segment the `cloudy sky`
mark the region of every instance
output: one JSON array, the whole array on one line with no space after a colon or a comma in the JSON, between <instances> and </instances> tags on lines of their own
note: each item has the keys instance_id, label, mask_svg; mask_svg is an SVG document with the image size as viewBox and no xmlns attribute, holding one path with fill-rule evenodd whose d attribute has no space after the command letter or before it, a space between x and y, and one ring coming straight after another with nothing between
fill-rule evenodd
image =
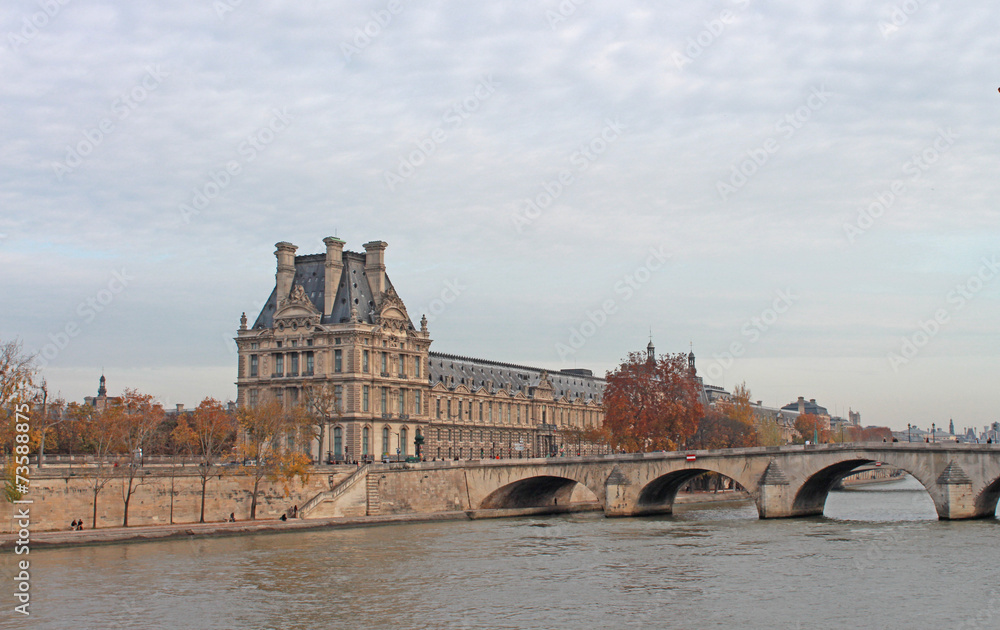
<instances>
[{"instance_id":1,"label":"cloudy sky","mask_svg":"<svg viewBox=\"0 0 1000 630\"><path fill-rule=\"evenodd\" d=\"M551 368L582 367L602 373L652 337L659 352L694 351L707 382L730 387L742 381L766 404L784 405L802 394L843 415L853 407L867 424L977 426L998 420L994 398L1000 366L1000 245L998 197L1000 10L995 3L734 1L498 2L176 0L154 8L124 1L13 0L0 6L0 202L0 340L18 337L42 359L50 385L71 400L94 393L102 370L112 392L138 386L169 405L235 397L235 334L241 311L253 319L274 285L274 242L288 240L303 254L323 252L322 237L336 234L357 252L367 240L386 240L388 272L415 321L427 312L434 350Z\"/></svg>"}]
</instances>

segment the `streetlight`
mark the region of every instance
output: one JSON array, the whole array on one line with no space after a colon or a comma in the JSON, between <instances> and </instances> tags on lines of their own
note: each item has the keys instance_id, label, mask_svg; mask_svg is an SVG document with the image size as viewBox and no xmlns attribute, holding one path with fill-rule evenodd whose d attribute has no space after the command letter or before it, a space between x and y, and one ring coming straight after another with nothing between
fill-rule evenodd
<instances>
[{"instance_id":1,"label":"streetlight","mask_svg":"<svg viewBox=\"0 0 1000 630\"><path fill-rule=\"evenodd\" d=\"M932 422L932 426L931 439L932 443L936 441L936 435L935 437L936 429L936 424Z\"/></svg>"},{"instance_id":2,"label":"streetlight","mask_svg":"<svg viewBox=\"0 0 1000 630\"><path fill-rule=\"evenodd\" d=\"M908 423L908 427L907 432L908 436L908 443L912 442L911 435L911 425L912 424Z\"/></svg>"}]
</instances>

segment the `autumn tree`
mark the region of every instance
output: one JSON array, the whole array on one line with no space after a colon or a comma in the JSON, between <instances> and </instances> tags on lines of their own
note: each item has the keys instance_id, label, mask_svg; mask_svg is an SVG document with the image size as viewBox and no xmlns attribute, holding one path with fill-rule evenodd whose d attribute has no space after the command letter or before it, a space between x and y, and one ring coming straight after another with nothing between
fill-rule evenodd
<instances>
[{"instance_id":1,"label":"autumn tree","mask_svg":"<svg viewBox=\"0 0 1000 630\"><path fill-rule=\"evenodd\" d=\"M710 409L700 421L690 443L698 448L707 449L736 448L750 446L754 444L756 437L756 432L753 426L733 418L717 409Z\"/></svg>"},{"instance_id":2,"label":"autumn tree","mask_svg":"<svg viewBox=\"0 0 1000 630\"><path fill-rule=\"evenodd\" d=\"M289 484L297 475L303 482L307 480L311 459L303 453L300 447L303 439L311 439L309 428L313 418L304 408L297 406L287 411L279 401L269 396L263 398L254 406L244 406L238 410L237 417L240 433L237 450L243 463L243 468L252 481L250 519L255 521L260 484L265 479L274 482L284 482L286 495L289 491Z\"/></svg>"},{"instance_id":3,"label":"autumn tree","mask_svg":"<svg viewBox=\"0 0 1000 630\"><path fill-rule=\"evenodd\" d=\"M730 445L721 448L744 447L759 446L759 439L757 433L757 416L751 403L751 393L745 382L735 387L729 399L719 401L716 405L716 412L730 422L723 422L719 419L710 419L711 414L707 414L705 419L709 421L711 428L716 430L723 427L732 432L732 438L723 440Z\"/></svg>"},{"instance_id":4,"label":"autumn tree","mask_svg":"<svg viewBox=\"0 0 1000 630\"><path fill-rule=\"evenodd\" d=\"M124 505L123 527L127 527L130 501L136 489L146 483L144 476L140 477L139 470L142 465L143 449L148 449L148 445L165 417L162 407L156 403L151 395L141 393L133 389L126 389L120 405L112 407L114 433L120 451L125 454L127 466L121 466L122 490L122 498Z\"/></svg>"},{"instance_id":5,"label":"autumn tree","mask_svg":"<svg viewBox=\"0 0 1000 630\"><path fill-rule=\"evenodd\" d=\"M795 420L795 427L799 434L802 443L806 441L814 441L817 443L826 443L830 441L830 433L829 429L816 414L802 414Z\"/></svg>"},{"instance_id":6,"label":"autumn tree","mask_svg":"<svg viewBox=\"0 0 1000 630\"><path fill-rule=\"evenodd\" d=\"M198 458L198 471L201 481L201 501L199 522L205 522L205 512L206 490L209 478L215 474L221 456L231 447L236 431L236 420L223 406L220 402L212 398L205 398L194 411L189 421L185 416L180 417L173 432L173 437L176 442Z\"/></svg>"},{"instance_id":7,"label":"autumn tree","mask_svg":"<svg viewBox=\"0 0 1000 630\"><path fill-rule=\"evenodd\" d=\"M79 406L74 411L82 439L86 449L93 453L95 466L93 474L88 476L90 490L93 496L92 528L97 528L98 496L113 477L117 462L110 461L118 443L117 436L118 427L114 425L120 415L113 409L98 410L88 406Z\"/></svg>"},{"instance_id":8,"label":"autumn tree","mask_svg":"<svg viewBox=\"0 0 1000 630\"><path fill-rule=\"evenodd\" d=\"M690 371L684 354L662 355L656 360L633 351L615 371L608 373L604 396L605 414L604 426L608 442L613 449L634 452L662 450L676 450L694 434L703 412L700 400L699 383Z\"/></svg>"},{"instance_id":9,"label":"autumn tree","mask_svg":"<svg viewBox=\"0 0 1000 630\"><path fill-rule=\"evenodd\" d=\"M39 434L38 455L37 464L39 468L44 466L45 449L47 440L55 436L55 427L64 422L66 418L64 412L66 408L66 401L60 398L51 401L47 381L43 380L38 389L35 401L36 408L35 421Z\"/></svg>"}]
</instances>

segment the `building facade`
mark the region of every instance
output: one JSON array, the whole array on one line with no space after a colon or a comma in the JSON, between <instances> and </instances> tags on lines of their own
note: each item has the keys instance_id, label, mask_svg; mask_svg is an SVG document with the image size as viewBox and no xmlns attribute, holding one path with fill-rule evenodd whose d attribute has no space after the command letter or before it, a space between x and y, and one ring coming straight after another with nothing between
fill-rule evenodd
<instances>
[{"instance_id":1,"label":"building facade","mask_svg":"<svg viewBox=\"0 0 1000 630\"><path fill-rule=\"evenodd\" d=\"M275 287L252 325L243 314L236 339L239 356L237 384L239 405L253 405L271 395L287 407L306 402L320 387L332 391L337 401L337 414L311 449L316 460L349 461L416 456L418 448L424 458L530 457L568 452L595 453L594 447L584 444L582 432L603 423L602 397L604 381L585 370L554 371L433 352L425 316L417 329L385 271L385 241L366 242L363 253L344 251L345 241L327 236L324 254L297 256L294 244L277 242Z\"/></svg>"}]
</instances>

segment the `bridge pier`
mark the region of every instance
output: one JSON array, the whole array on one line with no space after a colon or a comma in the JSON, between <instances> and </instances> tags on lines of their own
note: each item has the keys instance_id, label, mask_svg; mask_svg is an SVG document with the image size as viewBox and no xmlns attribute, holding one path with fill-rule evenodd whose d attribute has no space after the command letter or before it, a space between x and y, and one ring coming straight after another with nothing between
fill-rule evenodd
<instances>
[{"instance_id":1,"label":"bridge pier","mask_svg":"<svg viewBox=\"0 0 1000 630\"><path fill-rule=\"evenodd\" d=\"M985 517L977 508L971 480L960 466L951 461L937 479L938 492L933 497L936 509L941 520L959 520Z\"/></svg>"}]
</instances>

